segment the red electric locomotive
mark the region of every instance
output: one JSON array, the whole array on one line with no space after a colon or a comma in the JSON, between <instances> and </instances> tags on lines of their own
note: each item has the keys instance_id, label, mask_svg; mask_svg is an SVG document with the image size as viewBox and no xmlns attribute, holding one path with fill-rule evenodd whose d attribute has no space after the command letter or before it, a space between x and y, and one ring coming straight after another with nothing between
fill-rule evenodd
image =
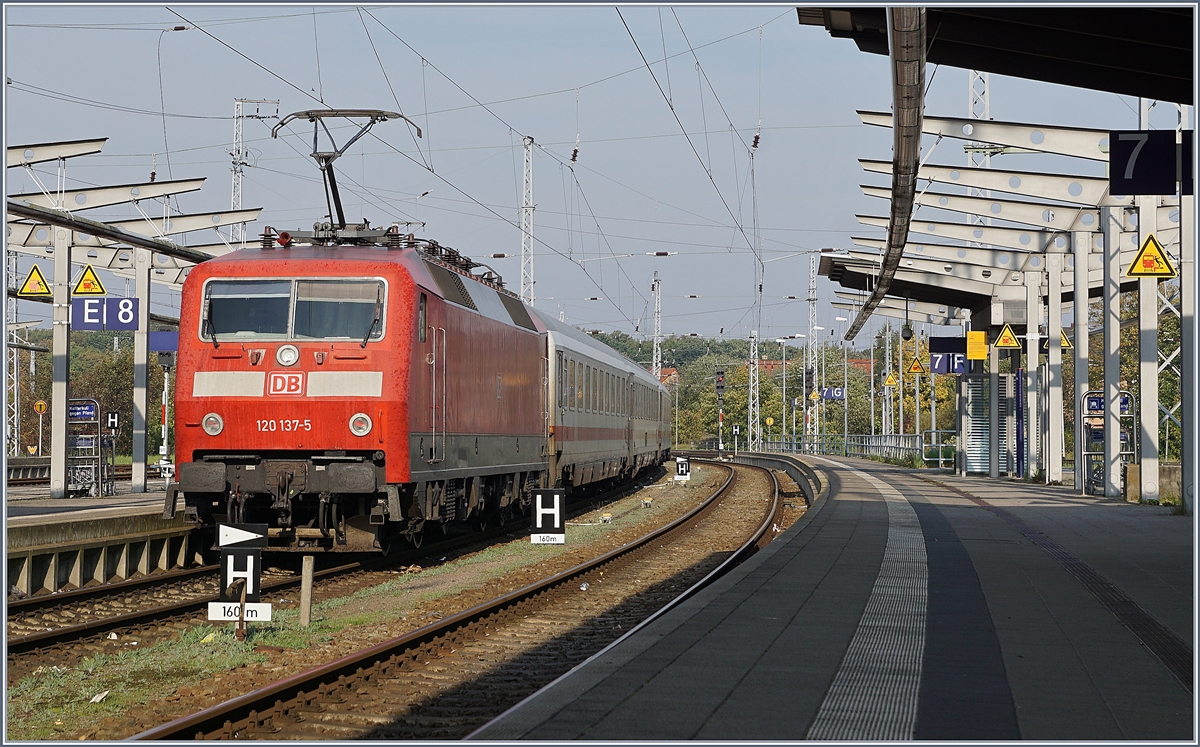
<instances>
[{"instance_id":1,"label":"red electric locomotive","mask_svg":"<svg viewBox=\"0 0 1200 747\"><path fill-rule=\"evenodd\" d=\"M315 225L312 232L264 232L261 248L240 250L196 266L183 284L176 389L177 482L168 493L165 515L174 516L177 492L183 492L185 519L206 527L219 522L268 524L268 548L298 551L385 551L400 537L417 545L430 525L446 529L453 522L482 523L528 509L535 488L560 484L569 490L628 477L667 458L670 411L665 389L648 372L575 329L542 318L505 288L496 274L449 248L390 229L345 224L330 165L339 152L319 155L339 222ZM358 110L298 113L315 121L324 116L365 116ZM399 115L363 110L375 120Z\"/></svg>"},{"instance_id":2,"label":"red electric locomotive","mask_svg":"<svg viewBox=\"0 0 1200 747\"><path fill-rule=\"evenodd\" d=\"M323 245L322 236L342 233L326 226L302 236L266 234L261 248L241 250L196 266L183 285L176 402L178 480L187 519L206 527L216 522L269 524L269 548L305 551L382 551L398 536L417 544L429 524L446 529L454 521L485 522L527 509L534 488L556 484L573 488L627 477L666 458L670 416L665 390L648 373L587 336L542 320L489 273L472 274L478 264L434 242L361 226L358 236L380 242L367 245ZM175 511L172 491L166 509Z\"/></svg>"}]
</instances>

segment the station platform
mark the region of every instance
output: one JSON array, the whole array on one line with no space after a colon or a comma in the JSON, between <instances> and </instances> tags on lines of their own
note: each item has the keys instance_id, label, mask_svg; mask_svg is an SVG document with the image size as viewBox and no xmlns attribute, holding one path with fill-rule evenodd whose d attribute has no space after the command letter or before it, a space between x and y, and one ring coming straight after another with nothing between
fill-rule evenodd
<instances>
[{"instance_id":1,"label":"station platform","mask_svg":"<svg viewBox=\"0 0 1200 747\"><path fill-rule=\"evenodd\" d=\"M697 595L640 627L470 736L474 739L597 740L1194 740L1194 520L1165 507L1132 504L1116 499L1078 497L1069 489L910 470L862 460L803 456L829 479L826 490L804 517L757 555Z\"/></svg>"},{"instance_id":2,"label":"station platform","mask_svg":"<svg viewBox=\"0 0 1200 747\"><path fill-rule=\"evenodd\" d=\"M32 522L43 521L50 517L55 521L79 521L94 517L139 514L161 514L166 494L162 479L148 482L144 493L132 493L130 480L116 480L115 485L115 495L94 497L51 498L49 485L32 485L6 486L4 492L5 506L9 527L21 526Z\"/></svg>"}]
</instances>

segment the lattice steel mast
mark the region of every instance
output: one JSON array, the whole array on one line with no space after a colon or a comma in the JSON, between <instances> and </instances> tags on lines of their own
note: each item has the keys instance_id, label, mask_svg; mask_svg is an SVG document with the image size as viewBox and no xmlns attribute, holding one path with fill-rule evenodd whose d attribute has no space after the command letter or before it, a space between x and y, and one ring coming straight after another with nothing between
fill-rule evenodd
<instances>
[{"instance_id":1,"label":"lattice steel mast","mask_svg":"<svg viewBox=\"0 0 1200 747\"><path fill-rule=\"evenodd\" d=\"M656 269L652 285L652 292L654 296L654 333L653 340L652 373L657 377L661 377L661 282Z\"/></svg>"},{"instance_id":2,"label":"lattice steel mast","mask_svg":"<svg viewBox=\"0 0 1200 747\"><path fill-rule=\"evenodd\" d=\"M231 209L235 211L242 209L242 195L243 169L248 164L246 160L248 154L244 148L243 135L243 122L246 117L257 119L278 118L278 100L256 100L235 98L234 131L234 149L228 153L232 158L232 166ZM241 246L245 239L245 223L231 225L231 244ZM271 114L263 114L260 107L265 104L275 104L275 112ZM255 104L254 113L248 115L244 113L244 104Z\"/></svg>"},{"instance_id":3,"label":"lattice steel mast","mask_svg":"<svg viewBox=\"0 0 1200 747\"><path fill-rule=\"evenodd\" d=\"M981 71L971 70L969 74L969 119L990 120L990 73ZM992 153L995 147L972 142L966 145L968 166L978 168L990 168ZM985 216L969 214L970 225L989 225L991 221ZM989 191L973 187L968 187L968 196L988 198L990 196ZM984 246L978 242L971 242L971 246Z\"/></svg>"},{"instance_id":4,"label":"lattice steel mast","mask_svg":"<svg viewBox=\"0 0 1200 747\"><path fill-rule=\"evenodd\" d=\"M524 148L523 202L521 212L521 227L522 235L520 297L527 303L532 305L535 301L534 284L534 218L533 185L533 151L534 139L530 136L524 136Z\"/></svg>"}]
</instances>

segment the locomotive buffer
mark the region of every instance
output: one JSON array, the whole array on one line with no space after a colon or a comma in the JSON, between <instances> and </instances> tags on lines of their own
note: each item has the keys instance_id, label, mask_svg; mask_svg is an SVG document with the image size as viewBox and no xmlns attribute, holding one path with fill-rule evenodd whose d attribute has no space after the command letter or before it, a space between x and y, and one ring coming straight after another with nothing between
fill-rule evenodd
<instances>
[{"instance_id":1,"label":"locomotive buffer","mask_svg":"<svg viewBox=\"0 0 1200 747\"><path fill-rule=\"evenodd\" d=\"M207 618L211 621L239 621L239 629L247 621L271 621L272 607L270 603L260 602L261 584L261 550L267 547L268 526L264 524L219 524L218 529L218 545L221 549L221 580L219 602L209 602Z\"/></svg>"}]
</instances>

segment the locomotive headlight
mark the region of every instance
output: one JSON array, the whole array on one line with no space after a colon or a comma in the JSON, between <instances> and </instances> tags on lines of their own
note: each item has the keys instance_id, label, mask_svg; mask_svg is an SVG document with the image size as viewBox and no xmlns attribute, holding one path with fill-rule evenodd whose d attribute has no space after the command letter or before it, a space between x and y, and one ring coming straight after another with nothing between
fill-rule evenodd
<instances>
[{"instance_id":1,"label":"locomotive headlight","mask_svg":"<svg viewBox=\"0 0 1200 747\"><path fill-rule=\"evenodd\" d=\"M299 351L294 345L284 345L277 349L276 355L276 359L279 365L286 367L294 365L299 360Z\"/></svg>"},{"instance_id":2,"label":"locomotive headlight","mask_svg":"<svg viewBox=\"0 0 1200 747\"><path fill-rule=\"evenodd\" d=\"M224 425L223 420L217 413L209 413L203 418L202 425L203 429L208 435L213 436L219 435L223 430Z\"/></svg>"},{"instance_id":3,"label":"locomotive headlight","mask_svg":"<svg viewBox=\"0 0 1200 747\"><path fill-rule=\"evenodd\" d=\"M366 413L357 413L351 417L349 424L349 428L354 435L361 437L365 436L370 433L372 426L372 420Z\"/></svg>"}]
</instances>

